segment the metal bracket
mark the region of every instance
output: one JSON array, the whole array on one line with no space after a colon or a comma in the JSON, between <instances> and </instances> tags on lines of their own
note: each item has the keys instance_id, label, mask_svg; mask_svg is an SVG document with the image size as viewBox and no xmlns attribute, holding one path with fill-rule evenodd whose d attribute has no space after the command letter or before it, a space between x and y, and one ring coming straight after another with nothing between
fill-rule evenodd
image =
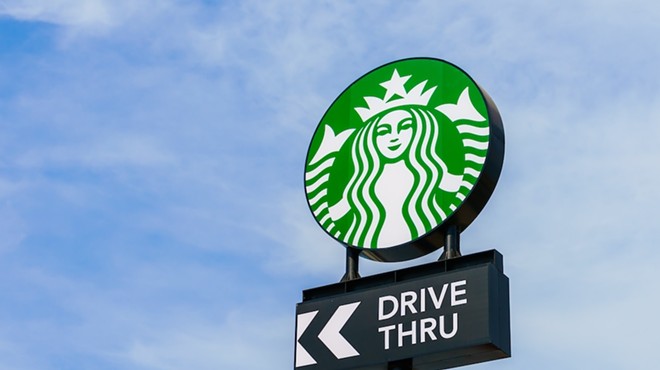
<instances>
[{"instance_id":1,"label":"metal bracket","mask_svg":"<svg viewBox=\"0 0 660 370\"><path fill-rule=\"evenodd\" d=\"M460 231L456 225L452 225L448 227L445 233L445 241L444 250L442 254L438 260L440 261L449 259L459 257L461 256L460 247Z\"/></svg>"},{"instance_id":2,"label":"metal bracket","mask_svg":"<svg viewBox=\"0 0 660 370\"><path fill-rule=\"evenodd\" d=\"M361 252L360 250L346 246L346 271L344 275L339 282L344 282L360 278L359 271L359 256Z\"/></svg>"}]
</instances>

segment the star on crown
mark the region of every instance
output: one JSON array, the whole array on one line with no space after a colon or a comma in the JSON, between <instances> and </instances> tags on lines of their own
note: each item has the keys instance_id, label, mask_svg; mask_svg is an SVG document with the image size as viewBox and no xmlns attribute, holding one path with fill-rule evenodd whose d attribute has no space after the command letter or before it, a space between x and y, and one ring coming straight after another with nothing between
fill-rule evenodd
<instances>
[{"instance_id":1,"label":"star on crown","mask_svg":"<svg viewBox=\"0 0 660 370\"><path fill-rule=\"evenodd\" d=\"M412 75L400 76L397 70L395 69L390 80L381 83L380 85L386 89L384 98L380 98L372 96L365 96L364 99L368 107L358 107L354 108L363 121L365 122L375 115L391 108L407 105L417 105L426 106L435 91L436 85L424 91L428 79L418 84L407 92L404 85ZM396 95L400 97L399 99L390 100Z\"/></svg>"}]
</instances>

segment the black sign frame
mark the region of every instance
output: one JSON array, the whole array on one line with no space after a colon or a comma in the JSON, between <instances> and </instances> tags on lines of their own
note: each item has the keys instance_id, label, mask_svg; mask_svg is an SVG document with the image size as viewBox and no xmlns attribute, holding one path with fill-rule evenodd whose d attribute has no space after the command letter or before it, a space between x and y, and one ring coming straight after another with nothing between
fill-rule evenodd
<instances>
[{"instance_id":1,"label":"black sign frame","mask_svg":"<svg viewBox=\"0 0 660 370\"><path fill-rule=\"evenodd\" d=\"M295 370L345 369L385 370L394 368L424 370L455 367L507 357L511 356L509 297L509 281L503 270L503 257L497 250L492 250L310 289L303 291L303 301L297 304Z\"/></svg>"}]
</instances>

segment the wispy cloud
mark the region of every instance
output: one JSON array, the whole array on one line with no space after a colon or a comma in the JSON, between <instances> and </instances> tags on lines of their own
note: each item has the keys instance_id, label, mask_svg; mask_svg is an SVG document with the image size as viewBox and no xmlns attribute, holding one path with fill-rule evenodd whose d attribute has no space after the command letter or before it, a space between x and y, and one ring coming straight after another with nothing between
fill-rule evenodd
<instances>
[{"instance_id":1,"label":"wispy cloud","mask_svg":"<svg viewBox=\"0 0 660 370\"><path fill-rule=\"evenodd\" d=\"M53 23L71 27L106 27L112 23L111 16L106 2L102 0L88 0L82 1L60 0L49 1L20 0L16 1L3 1L0 5L1 11L5 14L21 20L38 21Z\"/></svg>"}]
</instances>

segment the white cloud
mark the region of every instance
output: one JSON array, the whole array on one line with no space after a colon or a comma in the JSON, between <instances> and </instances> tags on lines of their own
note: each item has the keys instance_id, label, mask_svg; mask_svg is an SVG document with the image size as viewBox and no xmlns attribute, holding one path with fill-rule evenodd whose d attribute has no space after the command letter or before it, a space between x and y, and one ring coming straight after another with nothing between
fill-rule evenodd
<instances>
[{"instance_id":1,"label":"white cloud","mask_svg":"<svg viewBox=\"0 0 660 370\"><path fill-rule=\"evenodd\" d=\"M17 158L17 164L22 167L31 168L40 168L64 166L71 166L91 168L124 167L144 167L161 168L167 166L176 166L177 159L151 137L141 137L135 134L126 134L113 137L99 137L96 142L83 142L78 145L66 145L50 148L44 148L34 149Z\"/></svg>"},{"instance_id":2,"label":"white cloud","mask_svg":"<svg viewBox=\"0 0 660 370\"><path fill-rule=\"evenodd\" d=\"M85 0L81 1L73 0L53 0L49 1L31 0L17 0L13 1L3 1L0 5L0 12L13 17L23 20L48 22L52 23L75 27L85 27L104 28L112 25L113 21L107 5L107 1L101 0Z\"/></svg>"},{"instance_id":3,"label":"white cloud","mask_svg":"<svg viewBox=\"0 0 660 370\"><path fill-rule=\"evenodd\" d=\"M245 369L265 368L273 364L290 364L292 360L293 323L292 306L282 303L270 290L267 284L250 289L240 285L240 281L252 281L251 277L237 273L242 269L226 267L221 269L198 263L188 256L173 259L162 257L150 264L116 252L102 269L118 269L113 275L87 274L82 278L38 268L3 268L3 278L10 274L13 280L3 286L5 302L10 299L17 310L11 322L5 322L0 333L0 368L42 369L51 368L53 359L78 366L92 364L96 367L154 369L213 369L222 368ZM253 356L254 348L259 348L260 356ZM244 296L246 288L250 291L251 297Z\"/></svg>"},{"instance_id":4,"label":"white cloud","mask_svg":"<svg viewBox=\"0 0 660 370\"><path fill-rule=\"evenodd\" d=\"M342 245L323 232L321 228L315 222L307 206L301 185L300 191L290 192L281 195L275 207L266 209L265 226L254 229L272 241L272 246L267 249L267 259L264 263L267 269L279 275L283 274L291 276L322 276L339 281L344 272L345 249ZM332 280L327 283L336 282Z\"/></svg>"},{"instance_id":5,"label":"white cloud","mask_svg":"<svg viewBox=\"0 0 660 370\"><path fill-rule=\"evenodd\" d=\"M123 356L132 363L141 367L157 370L176 370L184 368L207 369L229 368L234 369L249 369L268 368L276 364L284 365L292 362L292 351L290 345L293 341L292 333L293 319L291 315L280 315L265 311L236 312L223 318L219 317L214 321L202 323L199 327L188 323L181 327L172 327L154 332L149 339L139 339L134 342Z\"/></svg>"}]
</instances>

